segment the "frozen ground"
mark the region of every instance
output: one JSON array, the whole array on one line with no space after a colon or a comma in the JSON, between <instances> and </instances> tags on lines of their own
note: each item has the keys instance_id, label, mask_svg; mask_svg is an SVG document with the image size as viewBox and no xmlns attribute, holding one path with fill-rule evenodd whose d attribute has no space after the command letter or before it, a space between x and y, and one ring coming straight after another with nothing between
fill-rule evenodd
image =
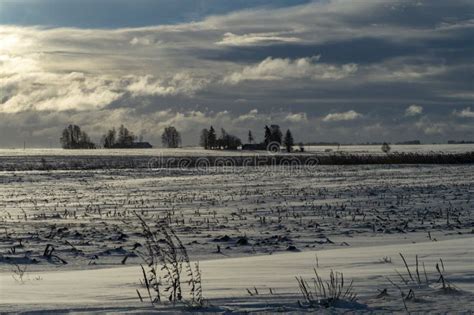
<instances>
[{"instance_id":1,"label":"frozen ground","mask_svg":"<svg viewBox=\"0 0 474 315\"><path fill-rule=\"evenodd\" d=\"M56 148L50 149L0 149L0 157L14 156L18 157L25 156L88 156L92 155L97 156L207 156L211 155L240 156L243 151L205 150L199 147L185 147L187 148L173 149L158 148L148 149L107 149L85 150L65 150ZM251 151L244 151L245 155L258 153Z\"/></svg>"},{"instance_id":2,"label":"frozen ground","mask_svg":"<svg viewBox=\"0 0 474 315\"><path fill-rule=\"evenodd\" d=\"M108 149L86 150L66 150L54 148L52 149L25 149L20 148L16 149L0 149L0 157L5 156L83 156L91 155L104 156L202 156L217 155L234 156L258 154L262 154L262 152L248 151L214 151L204 150L199 147L186 147L178 149L166 149L162 148L144 149ZM440 153L462 153L474 151L474 144L424 144L420 145L391 145L392 152L419 153L429 153L433 152ZM342 145L340 146L305 146L305 151L312 153L323 153L327 151L360 154L381 154L381 145Z\"/></svg>"},{"instance_id":3,"label":"frozen ground","mask_svg":"<svg viewBox=\"0 0 474 315\"><path fill-rule=\"evenodd\" d=\"M469 313L474 307L474 274L473 270L474 238L404 245L388 245L301 252L250 257L202 261L204 295L208 300L205 312L240 312L244 311L273 312L313 312L316 310L299 307L298 301L303 300L298 291L295 276L311 277L318 256L318 272L325 276L333 269L343 272L347 281L352 278L358 297L357 302L332 308L331 313L341 313L349 310L363 312L418 312L434 313L459 312ZM88 312L173 312L193 310L183 306L162 305L153 307L148 303L139 302L135 290L138 286L140 270L137 266L95 270L32 272L27 274L23 283L18 283L7 273L0 274L1 291L0 311L9 312L59 311ZM415 256L425 264L429 283L404 285L395 271L409 278L399 253L403 253L413 273ZM445 268L446 279L456 289L444 292L436 281L439 277L434 266L440 263L441 257ZM400 286L407 293L411 287L416 297L405 301L406 310L399 290L390 281ZM391 257L391 263L381 261L383 257ZM379 295L385 288L388 294L384 296Z\"/></svg>"},{"instance_id":4,"label":"frozen ground","mask_svg":"<svg viewBox=\"0 0 474 315\"><path fill-rule=\"evenodd\" d=\"M0 149L0 171L58 170L126 169L169 167L199 167L203 165L217 166L222 165L248 166L263 165L277 165L295 163L302 165L311 164L331 165L398 164L451 164L474 163L474 145L466 144L462 145L394 145L390 154L383 153L379 146L307 146L304 152L295 151L289 154L284 151L275 154L265 151L250 151L204 150L200 148L158 149L74 150L50 149Z\"/></svg>"},{"instance_id":5,"label":"frozen ground","mask_svg":"<svg viewBox=\"0 0 474 315\"><path fill-rule=\"evenodd\" d=\"M0 172L0 309L5 311L16 305L14 310L77 309L120 311L151 310L139 302L134 290L139 287L140 274L137 265L142 261L135 255L135 248L143 242L143 235L134 213L139 213L150 222L167 222L173 227L184 242L192 259L202 261L205 294L216 311L231 310L307 310L298 306L296 275L310 276L317 252L322 275L327 275L329 269L344 271L346 278L355 278L361 304L345 306L365 310L405 311L399 291L384 277L388 275L399 281L394 269L404 272L398 252L403 252L412 265L416 254L425 262L432 283L415 287L416 299L408 301L409 310L440 310L440 306L453 311L472 309L472 294L474 167L470 165L446 166L373 166L317 166L312 169L256 168L193 170L128 170ZM445 261L446 276L461 292L443 296L437 288L434 264L440 257ZM16 265L27 266L27 281L23 284L14 281L11 276ZM54 257L44 257L44 251L48 244L54 247ZM391 296L381 299L373 298L385 287ZM256 287L260 294L250 296L245 289ZM384 256L392 257L392 263L380 263ZM270 286L277 294L269 294ZM157 309L170 311L166 306Z\"/></svg>"}]
</instances>

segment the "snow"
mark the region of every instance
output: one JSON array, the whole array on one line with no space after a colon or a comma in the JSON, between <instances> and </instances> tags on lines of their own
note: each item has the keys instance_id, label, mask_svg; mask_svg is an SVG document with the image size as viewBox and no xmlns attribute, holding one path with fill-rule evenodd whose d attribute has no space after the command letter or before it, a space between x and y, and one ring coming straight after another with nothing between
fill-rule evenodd
<instances>
[{"instance_id":1,"label":"snow","mask_svg":"<svg viewBox=\"0 0 474 315\"><path fill-rule=\"evenodd\" d=\"M406 153L462 153L474 151L474 144L431 144L409 145L404 145L390 144L391 152ZM381 145L342 145L340 146L306 146L305 150L309 152L314 152L321 153L330 150L333 152L341 152L355 154L384 154L381 150Z\"/></svg>"},{"instance_id":2,"label":"snow","mask_svg":"<svg viewBox=\"0 0 474 315\"><path fill-rule=\"evenodd\" d=\"M223 155L228 156L239 156L243 154L247 155L252 154L252 151L230 151L206 150L196 147L186 147L188 148L170 149L163 148L141 149L105 149L83 150L67 150L55 148L51 149L25 149L27 150L19 149L0 149L0 157L3 156L53 156L57 157L66 156L127 156L195 156Z\"/></svg>"},{"instance_id":3,"label":"snow","mask_svg":"<svg viewBox=\"0 0 474 315\"><path fill-rule=\"evenodd\" d=\"M3 184L0 193L0 271L9 268L9 263L29 257L32 269L56 268L56 264L46 261L42 255L47 243L53 244L58 255L69 263L61 268L80 268L84 265L102 267L120 264L125 255L133 253L133 244L143 242L134 212L142 213L151 222L171 216L173 226L186 245L191 256L200 260L217 258L216 249L218 244L226 258L286 251L289 246L295 246L299 251L334 247L408 243L427 239L429 232L433 239L442 240L469 236L472 229L473 218L471 213L474 177L471 166L455 166L323 166L297 173L288 172L282 169L269 170L253 168L239 172L227 172L221 169L202 173L190 170L170 172L141 170L9 172L0 173ZM236 241L245 236L250 246L239 246ZM126 263L138 264L138 257L130 257ZM226 234L230 240L223 242L217 240ZM15 254L8 253L13 246L16 250Z\"/></svg>"},{"instance_id":4,"label":"snow","mask_svg":"<svg viewBox=\"0 0 474 315\"><path fill-rule=\"evenodd\" d=\"M359 296L357 303L339 303L332 313L349 311L406 312L400 292L387 278L401 286L406 295L413 288L416 298L405 302L410 312L459 312L474 309L473 232L474 171L472 165L367 165L363 166L319 166L294 172L284 168L240 168L238 172L221 168L211 168L207 170L150 170L146 169L71 171L16 171L0 172L0 312L61 312L70 310L80 312L176 312L196 310L184 305L152 305L138 301L136 288L146 295L139 282L141 259L135 255L134 245L145 242L134 212L138 212L150 223L168 220L185 245L191 258L201 262L204 294L210 304L200 311L213 312L312 312L297 303L301 300L295 276L311 277L315 265L321 276L327 278L331 269L344 273L346 281L353 279L355 291ZM403 284L395 269L408 279L399 252L404 254L413 272L416 255L426 266L430 284ZM441 257L446 269L443 273L447 281L456 287L456 291L441 290L435 265ZM12 277L15 263L27 268L23 284ZM54 254L65 260L67 264L43 256L46 244L54 245ZM388 289L389 297L376 297L382 289ZM248 245L238 244L240 238L246 238ZM383 262L383 257L390 257L391 263ZM120 262L130 254L125 266Z\"/></svg>"},{"instance_id":5,"label":"snow","mask_svg":"<svg viewBox=\"0 0 474 315\"><path fill-rule=\"evenodd\" d=\"M398 253L403 253L412 267L416 254L426 265L430 277L436 278L433 266L442 258L445 266L447 278L463 293L455 296L439 294L434 290L424 293L422 302L409 302L407 307L412 310L434 311L442 313L446 311L456 312L473 310L474 304L474 277L472 269L474 258L474 238L435 241L404 245L386 245L354 248L345 247L337 249L211 260L201 262L204 295L217 310L248 311L264 311L269 305L293 311L304 311L297 306L298 294L295 276L310 277L317 258L319 263L318 273L325 276L333 269L344 273L345 279L353 279L355 290L359 296L359 303L365 305L367 311L374 310L404 311L403 304L397 290L388 281L385 277L391 277L393 281L399 280L394 271L404 272L404 266ZM29 273L23 284L16 282L9 273L0 273L0 311L42 311L49 310L100 311L164 311L174 309L169 305L157 305L153 308L146 302L139 302L135 290L139 287L140 269L136 266L103 269L35 272ZM394 299L378 300L374 297L385 287ZM381 263L380 259L385 256L392 257L392 263ZM253 290L257 288L259 295L249 296L247 289ZM176 306L174 310L186 311L186 306ZM426 291L415 289L415 294ZM274 292L273 296L269 292L269 288Z\"/></svg>"},{"instance_id":6,"label":"snow","mask_svg":"<svg viewBox=\"0 0 474 315\"><path fill-rule=\"evenodd\" d=\"M185 147L177 149L157 148L150 149L108 149L86 150L65 150L57 148L28 148L25 150L21 148L13 149L0 149L0 157L5 156L83 156L161 156L174 156L178 157L183 156L237 156L246 155L261 154L264 152L258 151L233 151L205 150L200 147ZM474 151L474 144L423 144L419 145L391 145L392 152L419 153L429 153L433 152L442 153L462 153ZM324 153L328 150L335 152L340 152L358 154L382 154L381 145L352 145L330 146L313 146L309 145L305 147L305 151L313 153Z\"/></svg>"}]
</instances>

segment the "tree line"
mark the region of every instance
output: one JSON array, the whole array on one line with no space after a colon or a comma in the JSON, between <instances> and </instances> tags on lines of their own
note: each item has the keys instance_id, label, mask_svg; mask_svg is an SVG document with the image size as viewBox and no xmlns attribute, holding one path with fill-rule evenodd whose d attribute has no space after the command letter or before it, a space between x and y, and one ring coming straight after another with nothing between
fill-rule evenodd
<instances>
[{"instance_id":1,"label":"tree line","mask_svg":"<svg viewBox=\"0 0 474 315\"><path fill-rule=\"evenodd\" d=\"M243 144L240 138L227 132L223 127L218 137L213 125L208 129L206 128L201 131L199 143L204 149L211 150L237 150L240 146L242 149L265 150L274 148L278 151L283 144L287 152L292 152L295 144L293 136L289 128L284 135L278 125L273 124L264 126L264 136L262 142L256 143L255 139L251 130L248 133L248 144ZM126 127L122 125L118 128L109 129L101 138L100 144L94 144L86 132L76 125L68 125L62 132L60 139L60 143L64 149L93 149L100 147L108 149L131 148L152 148L151 144L144 142L142 136L138 137ZM178 148L182 145L181 133L173 126L168 126L164 130L161 136L162 146L168 148ZM299 150L303 150L301 144Z\"/></svg>"},{"instance_id":2,"label":"tree line","mask_svg":"<svg viewBox=\"0 0 474 315\"><path fill-rule=\"evenodd\" d=\"M286 132L284 138L279 126L277 125L273 125L267 126L267 124L264 128L264 143L266 148L269 149L269 144L274 143L279 146L283 145L288 153L293 151L293 146L295 145L293 136L289 128Z\"/></svg>"},{"instance_id":3,"label":"tree line","mask_svg":"<svg viewBox=\"0 0 474 315\"><path fill-rule=\"evenodd\" d=\"M209 129L202 129L200 139L200 144L204 149L208 149L213 150L218 149L235 150L242 145L241 139L235 136L228 133L222 127L221 132L221 137L217 138L215 130L211 125Z\"/></svg>"},{"instance_id":4,"label":"tree line","mask_svg":"<svg viewBox=\"0 0 474 315\"><path fill-rule=\"evenodd\" d=\"M126 127L122 124L117 130L115 127L107 131L101 138L100 144L98 145L93 142L85 131L82 131L80 127L76 125L68 125L62 132L60 139L61 146L65 149L94 149L98 147L102 147L107 149L138 148L150 148L153 146L147 142L144 142L142 136L138 137ZM165 128L161 137L163 146L169 148L177 148L181 146L181 136L175 127L171 126Z\"/></svg>"},{"instance_id":5,"label":"tree line","mask_svg":"<svg viewBox=\"0 0 474 315\"><path fill-rule=\"evenodd\" d=\"M286 132L284 137L279 126L274 124L269 126L267 124L264 128L264 140L260 143L255 143L255 139L251 130L248 133L248 144L243 145L241 139L228 133L223 129L221 129L221 134L219 138L217 137L216 132L213 126L208 129L206 128L201 131L199 144L205 149L210 150L222 149L229 150L235 150L239 147L257 150L268 150L272 145L279 150L282 144L288 152L292 152L295 144L293 136L289 128ZM299 150L303 150L302 144Z\"/></svg>"}]
</instances>

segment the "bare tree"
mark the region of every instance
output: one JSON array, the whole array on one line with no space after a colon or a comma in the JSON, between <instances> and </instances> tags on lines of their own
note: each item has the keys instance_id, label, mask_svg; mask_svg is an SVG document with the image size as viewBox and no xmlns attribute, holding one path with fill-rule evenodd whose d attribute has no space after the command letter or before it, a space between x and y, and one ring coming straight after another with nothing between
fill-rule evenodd
<instances>
[{"instance_id":1,"label":"bare tree","mask_svg":"<svg viewBox=\"0 0 474 315\"><path fill-rule=\"evenodd\" d=\"M116 135L117 133L114 127L113 129L109 130L108 131L103 137L102 140L102 144L104 148L113 148L116 143Z\"/></svg>"},{"instance_id":2,"label":"bare tree","mask_svg":"<svg viewBox=\"0 0 474 315\"><path fill-rule=\"evenodd\" d=\"M209 135L209 131L208 129L204 129L201 131L200 140L200 144L205 150L209 149L209 143L208 139Z\"/></svg>"},{"instance_id":3,"label":"bare tree","mask_svg":"<svg viewBox=\"0 0 474 315\"><path fill-rule=\"evenodd\" d=\"M133 146L133 144L136 140L136 136L123 125L121 125L119 129L118 135L118 139L117 143L119 147L126 148Z\"/></svg>"},{"instance_id":4,"label":"bare tree","mask_svg":"<svg viewBox=\"0 0 474 315\"><path fill-rule=\"evenodd\" d=\"M97 147L90 139L86 132L82 131L80 127L76 125L70 125L64 129L61 136L60 141L61 144L64 149L93 149Z\"/></svg>"},{"instance_id":5,"label":"bare tree","mask_svg":"<svg viewBox=\"0 0 474 315\"><path fill-rule=\"evenodd\" d=\"M388 154L391 150L391 148L389 144L385 142L382 145L381 149L384 153Z\"/></svg>"},{"instance_id":6,"label":"bare tree","mask_svg":"<svg viewBox=\"0 0 474 315\"><path fill-rule=\"evenodd\" d=\"M180 134L176 129L175 127L171 126L167 127L166 127L162 135L162 143L164 147L171 148L178 148L181 144L181 138Z\"/></svg>"}]
</instances>

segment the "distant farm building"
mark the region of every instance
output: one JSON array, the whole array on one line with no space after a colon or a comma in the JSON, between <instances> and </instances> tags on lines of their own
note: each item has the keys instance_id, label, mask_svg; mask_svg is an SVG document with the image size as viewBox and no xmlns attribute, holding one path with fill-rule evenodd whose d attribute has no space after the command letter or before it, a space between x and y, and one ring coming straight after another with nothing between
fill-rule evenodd
<instances>
[{"instance_id":1,"label":"distant farm building","mask_svg":"<svg viewBox=\"0 0 474 315\"><path fill-rule=\"evenodd\" d=\"M114 144L112 148L129 149L150 149L154 147L148 142L134 142L130 144L125 146L125 145Z\"/></svg>"},{"instance_id":2,"label":"distant farm building","mask_svg":"<svg viewBox=\"0 0 474 315\"><path fill-rule=\"evenodd\" d=\"M266 150L266 147L264 143L258 143L254 144L243 144L242 146L242 150L250 150L248 151L257 150Z\"/></svg>"}]
</instances>

